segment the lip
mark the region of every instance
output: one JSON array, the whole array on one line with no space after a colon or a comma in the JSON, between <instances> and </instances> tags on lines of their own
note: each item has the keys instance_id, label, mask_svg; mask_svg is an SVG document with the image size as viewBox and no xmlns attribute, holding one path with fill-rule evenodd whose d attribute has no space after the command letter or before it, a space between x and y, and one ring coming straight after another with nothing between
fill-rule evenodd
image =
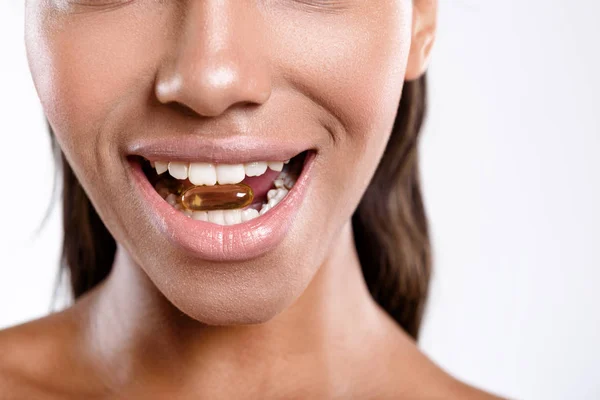
<instances>
[{"instance_id":1,"label":"lip","mask_svg":"<svg viewBox=\"0 0 600 400\"><path fill-rule=\"evenodd\" d=\"M306 142L302 142L302 137L296 138L293 143L288 139L280 142L252 136L239 135L234 137L224 137L217 139L207 137L200 140L196 137L190 136L184 137L143 140L132 143L124 150L130 155L141 156L150 161L208 162L212 163L237 164L259 161L286 161L307 150L314 150L313 144Z\"/></svg>"},{"instance_id":2,"label":"lip","mask_svg":"<svg viewBox=\"0 0 600 400\"><path fill-rule=\"evenodd\" d=\"M316 151L309 151L304 161L302 171L294 186L282 201L266 213L254 219L236 225L224 226L203 221L193 220L171 206L156 192L142 171L140 162L129 161L132 175L149 207L146 211L152 214L151 218L156 229L173 245L200 259L219 262L242 261L256 258L276 248L284 239L300 209L312 176L311 172L316 156ZM216 159L230 161L220 149L203 160L216 162ZM191 152L176 158L184 160L192 154ZM145 147L145 154L151 154L150 147ZM259 157L265 157L264 147ZM164 157L164 152L154 155ZM193 153L199 152L196 147Z\"/></svg>"}]
</instances>

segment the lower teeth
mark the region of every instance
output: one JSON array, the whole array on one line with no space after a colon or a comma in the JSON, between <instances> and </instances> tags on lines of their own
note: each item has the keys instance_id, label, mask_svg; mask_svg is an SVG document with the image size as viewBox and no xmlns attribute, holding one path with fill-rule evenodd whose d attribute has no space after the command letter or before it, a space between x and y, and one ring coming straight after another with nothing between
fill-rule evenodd
<instances>
[{"instance_id":1,"label":"lower teeth","mask_svg":"<svg viewBox=\"0 0 600 400\"><path fill-rule=\"evenodd\" d=\"M209 211L192 211L187 209L181 204L179 195L164 187L156 187L157 192L172 206L191 219L210 222L220 225L232 225L248 221L266 213L282 201L287 195L296 182L297 177L285 170L283 170L273 182L273 188L268 191L267 196L267 202L260 205L255 205L242 209L215 210Z\"/></svg>"}]
</instances>

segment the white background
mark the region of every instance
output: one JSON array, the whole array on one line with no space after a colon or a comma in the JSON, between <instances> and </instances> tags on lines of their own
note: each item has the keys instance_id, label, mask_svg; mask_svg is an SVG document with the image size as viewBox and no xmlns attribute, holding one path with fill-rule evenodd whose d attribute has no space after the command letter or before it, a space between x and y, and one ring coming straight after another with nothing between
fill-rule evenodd
<instances>
[{"instance_id":1,"label":"white background","mask_svg":"<svg viewBox=\"0 0 600 400\"><path fill-rule=\"evenodd\" d=\"M600 399L600 293L595 289L600 279L600 77L600 23L600 3L596 0L500 0L494 1L440 0L440 27L431 72L431 110L422 143L423 179L435 250L436 273L420 346L438 363L460 379L512 398L539 399ZM0 201L0 328L47 314L59 255L60 215L56 208L42 233L34 237L51 197L53 166L42 111L29 75L23 45L23 0L1 0L0 7L0 114L2 121L3 194Z\"/></svg>"}]
</instances>

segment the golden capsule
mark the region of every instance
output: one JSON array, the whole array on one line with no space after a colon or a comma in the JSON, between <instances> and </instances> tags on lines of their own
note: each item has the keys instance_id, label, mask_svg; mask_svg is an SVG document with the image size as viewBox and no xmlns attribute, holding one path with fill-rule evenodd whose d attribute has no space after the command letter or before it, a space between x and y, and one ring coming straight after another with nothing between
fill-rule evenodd
<instances>
[{"instance_id":1,"label":"golden capsule","mask_svg":"<svg viewBox=\"0 0 600 400\"><path fill-rule=\"evenodd\" d=\"M180 196L181 203L185 209L192 211L202 211L221 210L238 209L251 205L254 195L252 188L245 184L228 184L226 185L202 186L194 186L184 191Z\"/></svg>"}]
</instances>

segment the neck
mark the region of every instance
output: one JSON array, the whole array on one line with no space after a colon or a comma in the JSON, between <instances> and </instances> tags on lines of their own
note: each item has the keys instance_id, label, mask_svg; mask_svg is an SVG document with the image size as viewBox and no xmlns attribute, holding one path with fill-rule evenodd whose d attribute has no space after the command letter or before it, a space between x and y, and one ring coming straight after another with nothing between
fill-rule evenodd
<instances>
[{"instance_id":1,"label":"neck","mask_svg":"<svg viewBox=\"0 0 600 400\"><path fill-rule=\"evenodd\" d=\"M89 321L86 331L86 340L92 356L105 369L100 372L114 389L125 388L135 381L178 380L170 384L181 386L183 382L193 382L201 387L215 387L215 381L229 389L228 376L235 376L236 383L246 379L255 386L258 381L272 388L283 383L280 376L295 376L310 379L325 379L324 371L344 371L344 365L337 365L340 359L347 360L350 354L363 348L368 326L372 327L381 314L367 290L353 242L351 223L347 222L329 256L320 268L303 295L291 306L265 324L238 326L208 326L190 318L175 307L160 293L141 268L133 262L126 250L119 246L111 275L88 295Z\"/></svg>"}]
</instances>

